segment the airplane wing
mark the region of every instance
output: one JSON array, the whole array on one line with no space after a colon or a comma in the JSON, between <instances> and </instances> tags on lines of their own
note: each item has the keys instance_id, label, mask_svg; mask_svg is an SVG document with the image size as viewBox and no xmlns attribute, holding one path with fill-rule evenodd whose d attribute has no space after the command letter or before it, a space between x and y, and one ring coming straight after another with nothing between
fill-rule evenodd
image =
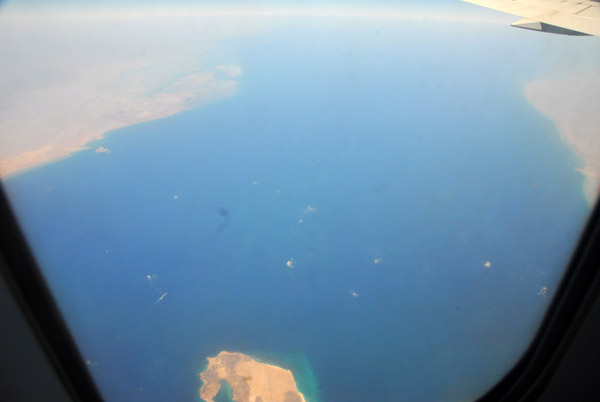
<instances>
[{"instance_id":1,"label":"airplane wing","mask_svg":"<svg viewBox=\"0 0 600 402\"><path fill-rule=\"evenodd\" d=\"M512 24L516 27L546 32L570 35L591 35L600 36L600 1L596 0L462 0L470 3L497 10L525 18Z\"/></svg>"}]
</instances>

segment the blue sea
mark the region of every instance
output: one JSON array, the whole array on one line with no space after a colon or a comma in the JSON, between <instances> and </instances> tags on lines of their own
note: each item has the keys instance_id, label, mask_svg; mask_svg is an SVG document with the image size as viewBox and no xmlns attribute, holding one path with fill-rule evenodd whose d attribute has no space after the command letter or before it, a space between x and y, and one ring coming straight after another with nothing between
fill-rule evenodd
<instances>
[{"instance_id":1,"label":"blue sea","mask_svg":"<svg viewBox=\"0 0 600 402\"><path fill-rule=\"evenodd\" d=\"M553 122L536 112L521 92L557 56L550 50L566 39L525 34L500 26L484 29L484 25L428 21L399 22L317 18L267 22L266 33L215 41L203 60L207 68L232 63L244 67L236 95L177 115L116 130L76 155L9 178L3 183L43 271L95 380L107 401L199 401L200 373L207 365L206 358L226 349L291 369L307 401L461 401L477 398L504 375L528 346L552 298L589 211L582 190L581 162L560 139ZM232 390L224 390L218 398L230 399ZM93 152L102 145L111 153Z\"/></svg>"}]
</instances>

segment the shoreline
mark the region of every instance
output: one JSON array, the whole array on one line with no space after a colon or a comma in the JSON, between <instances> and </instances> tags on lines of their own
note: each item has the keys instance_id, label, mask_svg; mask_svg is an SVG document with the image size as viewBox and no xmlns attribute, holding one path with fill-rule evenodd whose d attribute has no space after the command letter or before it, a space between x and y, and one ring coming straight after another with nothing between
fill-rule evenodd
<instances>
[{"instance_id":1,"label":"shoreline","mask_svg":"<svg viewBox=\"0 0 600 402\"><path fill-rule=\"evenodd\" d=\"M294 374L294 378L298 391L303 394L307 402L319 402L322 400L320 396L318 388L319 384L307 356L302 352L291 352L283 354L263 351L248 352L246 355L259 362L274 366L283 368L287 367ZM257 358L257 356L263 356L263 358Z\"/></svg>"},{"instance_id":2,"label":"shoreline","mask_svg":"<svg viewBox=\"0 0 600 402\"><path fill-rule=\"evenodd\" d=\"M557 121L548 116L547 117L554 121L557 131L562 142L583 162L583 166L575 169L578 172L583 176L582 190L588 206L592 208L600 195L600 166L596 166L595 162L586 150L584 142L579 143L577 134L572 132L578 128L573 128L567 121Z\"/></svg>"},{"instance_id":3,"label":"shoreline","mask_svg":"<svg viewBox=\"0 0 600 402\"><path fill-rule=\"evenodd\" d=\"M47 127L46 133L36 134L41 137L31 149L3 157L0 161L0 179L4 180L39 167L68 158L81 151L91 149L90 143L101 140L110 132L138 124L173 116L182 112L233 96L237 92L238 82L230 79L217 80L212 72L205 71L187 75L168 86L161 92L148 97L118 98L107 96L84 105L74 111L62 121L47 126L40 122L36 122L37 126ZM110 151L101 149L99 153Z\"/></svg>"},{"instance_id":4,"label":"shoreline","mask_svg":"<svg viewBox=\"0 0 600 402\"><path fill-rule=\"evenodd\" d=\"M76 143L61 147L57 147L50 144L34 150L28 151L0 160L0 179L6 180L15 176L68 158L82 151L92 149L89 145L94 142L103 139L106 134L110 132L127 126L119 127L112 130L108 130L100 135L91 135L87 137L80 138Z\"/></svg>"},{"instance_id":5,"label":"shoreline","mask_svg":"<svg viewBox=\"0 0 600 402\"><path fill-rule=\"evenodd\" d=\"M590 208L594 206L600 194L600 117L594 110L600 99L600 85L598 81L600 72L586 75L576 75L561 80L551 81L533 81L526 84L523 90L524 95L528 102L540 113L554 122L561 140L582 162L582 166L575 169L583 176L582 191L587 203Z\"/></svg>"}]
</instances>

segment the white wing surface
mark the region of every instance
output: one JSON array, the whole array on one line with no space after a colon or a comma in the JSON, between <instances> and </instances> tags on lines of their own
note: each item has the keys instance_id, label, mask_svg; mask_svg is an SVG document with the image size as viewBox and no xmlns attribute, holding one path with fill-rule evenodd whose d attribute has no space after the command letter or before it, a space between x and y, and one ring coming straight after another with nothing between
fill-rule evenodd
<instances>
[{"instance_id":1,"label":"white wing surface","mask_svg":"<svg viewBox=\"0 0 600 402\"><path fill-rule=\"evenodd\" d=\"M512 26L546 32L570 35L591 35L600 36L600 2L596 0L462 0L467 2L519 16L525 18L512 24Z\"/></svg>"}]
</instances>

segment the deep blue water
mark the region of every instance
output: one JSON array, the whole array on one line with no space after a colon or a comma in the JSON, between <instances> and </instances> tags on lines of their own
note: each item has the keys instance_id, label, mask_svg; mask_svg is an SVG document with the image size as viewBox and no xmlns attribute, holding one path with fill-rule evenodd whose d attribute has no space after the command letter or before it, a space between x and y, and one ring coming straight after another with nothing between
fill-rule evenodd
<instances>
[{"instance_id":1,"label":"deep blue water","mask_svg":"<svg viewBox=\"0 0 600 402\"><path fill-rule=\"evenodd\" d=\"M527 346L553 294L588 211L583 195L577 160L559 138L553 123L537 114L521 94L522 87L544 64L547 49L532 36L521 54L509 49L512 32L500 39L475 28L442 23L350 25L337 22L294 23L274 33L221 41L207 57L217 63L241 64L244 69L236 96L167 118L117 130L95 144L112 150L101 155L90 150L14 177L4 183L50 285L107 400L198 400L199 373L220 350L239 351L293 370L300 387L310 401L462 400L477 397L502 376ZM549 289L545 297L537 294L543 285ZM295 269L285 266L293 257Z\"/></svg>"}]
</instances>

